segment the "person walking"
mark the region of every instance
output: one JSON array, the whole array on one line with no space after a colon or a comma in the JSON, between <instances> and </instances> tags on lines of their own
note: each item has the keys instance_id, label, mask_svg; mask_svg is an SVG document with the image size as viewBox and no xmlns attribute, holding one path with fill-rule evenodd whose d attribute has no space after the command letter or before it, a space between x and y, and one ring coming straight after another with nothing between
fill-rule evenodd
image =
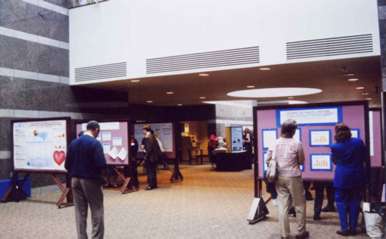
<instances>
[{"instance_id":1,"label":"person walking","mask_svg":"<svg viewBox=\"0 0 386 239\"><path fill-rule=\"evenodd\" d=\"M143 131L144 135L144 137L142 141L142 148L144 149L145 153L145 165L147 174L148 182L148 186L144 189L148 190L152 190L158 187L157 182L157 166L161 152L160 148L151 128L149 127L144 127Z\"/></svg>"},{"instance_id":2,"label":"person walking","mask_svg":"<svg viewBox=\"0 0 386 239\"><path fill-rule=\"evenodd\" d=\"M336 205L338 210L341 230L337 231L337 234L344 236L348 236L355 235L362 196L363 188L366 182L365 168L364 166L368 158L367 148L361 139L352 138L350 128L344 124L338 124L335 128L335 144L331 145L331 159L336 165L333 183L335 190L335 195Z\"/></svg>"},{"instance_id":3,"label":"person walking","mask_svg":"<svg viewBox=\"0 0 386 239\"><path fill-rule=\"evenodd\" d=\"M102 147L99 141L96 140L100 130L99 122L93 121L87 122L87 131L77 139L73 140L69 146L66 160L65 167L71 179L71 183L74 201L77 233L78 239L86 239L88 238L86 230L87 226L87 221L88 207L90 207L92 224L92 239L102 239L104 236L104 219L103 196L102 187L104 179L103 181L102 173L106 167L106 163Z\"/></svg>"},{"instance_id":4,"label":"person walking","mask_svg":"<svg viewBox=\"0 0 386 239\"><path fill-rule=\"evenodd\" d=\"M306 223L305 219L306 215L306 206L305 193L300 166L304 163L304 154L302 144L293 138L297 128L297 123L293 120L286 120L281 126L281 135L273 147L269 150L267 158L272 160L276 160L278 176L276 182L276 190L278 194L278 215L281 232L281 238L285 239L290 238L290 227L288 217L289 208L293 206L295 207L297 223L297 229L296 238L299 239L309 238L309 233L306 229Z\"/></svg>"}]
</instances>

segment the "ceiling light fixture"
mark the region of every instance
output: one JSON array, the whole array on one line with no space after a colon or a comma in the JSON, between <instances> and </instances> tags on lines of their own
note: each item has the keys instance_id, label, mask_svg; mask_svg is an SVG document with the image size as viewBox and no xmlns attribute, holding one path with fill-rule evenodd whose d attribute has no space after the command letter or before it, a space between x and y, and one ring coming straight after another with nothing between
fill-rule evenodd
<instances>
[{"instance_id":1,"label":"ceiling light fixture","mask_svg":"<svg viewBox=\"0 0 386 239\"><path fill-rule=\"evenodd\" d=\"M207 98L205 96L201 96L201 97L198 98L201 99L203 100Z\"/></svg>"},{"instance_id":2,"label":"ceiling light fixture","mask_svg":"<svg viewBox=\"0 0 386 239\"><path fill-rule=\"evenodd\" d=\"M344 75L350 77L355 76L356 75L352 73L348 73Z\"/></svg>"},{"instance_id":3,"label":"ceiling light fixture","mask_svg":"<svg viewBox=\"0 0 386 239\"><path fill-rule=\"evenodd\" d=\"M152 100L148 100L148 101L145 102L149 104L153 103L153 101Z\"/></svg>"},{"instance_id":4,"label":"ceiling light fixture","mask_svg":"<svg viewBox=\"0 0 386 239\"><path fill-rule=\"evenodd\" d=\"M207 77L210 75L207 73L199 73L198 76L203 77Z\"/></svg>"},{"instance_id":5,"label":"ceiling light fixture","mask_svg":"<svg viewBox=\"0 0 386 239\"><path fill-rule=\"evenodd\" d=\"M363 92L362 95L365 96L369 95L369 93L367 92Z\"/></svg>"},{"instance_id":6,"label":"ceiling light fixture","mask_svg":"<svg viewBox=\"0 0 386 239\"><path fill-rule=\"evenodd\" d=\"M359 86L354 89L358 90L364 90L366 88L363 86Z\"/></svg>"},{"instance_id":7,"label":"ceiling light fixture","mask_svg":"<svg viewBox=\"0 0 386 239\"><path fill-rule=\"evenodd\" d=\"M246 88L251 89L255 88L255 86L253 85L249 85L247 86L246 87Z\"/></svg>"},{"instance_id":8,"label":"ceiling light fixture","mask_svg":"<svg viewBox=\"0 0 386 239\"><path fill-rule=\"evenodd\" d=\"M348 81L351 82L355 82L359 80L358 78L349 78Z\"/></svg>"},{"instance_id":9,"label":"ceiling light fixture","mask_svg":"<svg viewBox=\"0 0 386 239\"><path fill-rule=\"evenodd\" d=\"M368 101L371 101L372 99L373 98L369 97L365 99Z\"/></svg>"},{"instance_id":10,"label":"ceiling light fixture","mask_svg":"<svg viewBox=\"0 0 386 239\"><path fill-rule=\"evenodd\" d=\"M183 104L177 104L177 106L183 106Z\"/></svg>"},{"instance_id":11,"label":"ceiling light fixture","mask_svg":"<svg viewBox=\"0 0 386 239\"><path fill-rule=\"evenodd\" d=\"M132 80L129 82L134 83L139 83L141 81L137 79L136 80Z\"/></svg>"},{"instance_id":12,"label":"ceiling light fixture","mask_svg":"<svg viewBox=\"0 0 386 239\"><path fill-rule=\"evenodd\" d=\"M264 88L256 89L242 90L230 92L226 95L233 97L252 98L270 98L281 97L298 96L316 94L320 93L323 91L321 89L313 88L290 87L284 88L279 87L277 88Z\"/></svg>"},{"instance_id":13,"label":"ceiling light fixture","mask_svg":"<svg viewBox=\"0 0 386 239\"><path fill-rule=\"evenodd\" d=\"M167 91L166 94L169 95L174 95L174 92L172 91Z\"/></svg>"},{"instance_id":14,"label":"ceiling light fixture","mask_svg":"<svg viewBox=\"0 0 386 239\"><path fill-rule=\"evenodd\" d=\"M262 71L269 71L272 69L269 67L260 67L259 70Z\"/></svg>"}]
</instances>

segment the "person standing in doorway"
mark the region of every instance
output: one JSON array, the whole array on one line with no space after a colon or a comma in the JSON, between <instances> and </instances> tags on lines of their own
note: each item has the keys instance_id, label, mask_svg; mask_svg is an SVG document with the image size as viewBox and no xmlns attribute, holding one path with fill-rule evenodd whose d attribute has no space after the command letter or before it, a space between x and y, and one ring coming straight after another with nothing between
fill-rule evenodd
<instances>
[{"instance_id":1,"label":"person standing in doorway","mask_svg":"<svg viewBox=\"0 0 386 239\"><path fill-rule=\"evenodd\" d=\"M104 218L103 195L102 189L103 181L102 173L106 167L106 163L102 146L96 139L99 133L100 129L98 122L94 121L87 122L87 130L83 135L71 142L68 148L68 152L65 164L65 167L71 179L71 183L74 200L77 231L77 239L87 239L87 219L88 207L90 207L92 224L92 239L102 239L104 236Z\"/></svg>"},{"instance_id":2,"label":"person standing in doorway","mask_svg":"<svg viewBox=\"0 0 386 239\"><path fill-rule=\"evenodd\" d=\"M278 194L278 204L279 222L281 230L281 238L285 239L290 238L290 227L288 217L289 208L293 205L295 207L297 222L297 230L296 239L304 239L309 237L309 234L306 230L306 223L305 219L306 215L306 206L305 193L300 166L304 164L304 154L302 144L293 138L297 128L297 123L293 120L286 120L281 127L281 135L274 145L269 151L267 157L276 160L278 167L278 177L276 181L276 190Z\"/></svg>"},{"instance_id":3,"label":"person standing in doorway","mask_svg":"<svg viewBox=\"0 0 386 239\"><path fill-rule=\"evenodd\" d=\"M148 186L144 189L148 190L152 190L158 187L157 182L157 166L161 152L160 148L151 128L147 126L143 128L144 137L142 141L142 148L144 149L145 155L145 165L147 174L148 182Z\"/></svg>"},{"instance_id":4,"label":"person standing in doorway","mask_svg":"<svg viewBox=\"0 0 386 239\"><path fill-rule=\"evenodd\" d=\"M365 145L361 139L352 138L350 128L342 123L335 126L335 144L331 145L331 159L336 165L333 185L335 189L335 195L336 205L338 210L341 230L337 231L337 234L344 236L356 235L358 217L360 209L360 203L362 199L362 194L364 186L366 182L365 168L364 166L368 158L367 150Z\"/></svg>"}]
</instances>

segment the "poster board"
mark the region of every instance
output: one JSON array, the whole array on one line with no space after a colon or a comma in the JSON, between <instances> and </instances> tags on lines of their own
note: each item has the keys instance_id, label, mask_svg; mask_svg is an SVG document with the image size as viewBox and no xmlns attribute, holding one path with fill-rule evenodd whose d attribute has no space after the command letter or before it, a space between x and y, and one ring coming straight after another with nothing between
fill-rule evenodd
<instances>
[{"instance_id":1,"label":"poster board","mask_svg":"<svg viewBox=\"0 0 386 239\"><path fill-rule=\"evenodd\" d=\"M13 164L14 171L26 171L49 172L66 172L64 166L66 157L68 142L68 135L69 119L65 118L58 119L40 119L36 120L14 121L12 122Z\"/></svg>"},{"instance_id":2,"label":"poster board","mask_svg":"<svg viewBox=\"0 0 386 239\"><path fill-rule=\"evenodd\" d=\"M106 163L109 165L129 165L129 147L128 126L128 122L124 121L111 121L109 122L99 122L100 126L100 132L97 139L101 144L105 155ZM76 125L76 132L77 136L81 131L86 131L87 123L80 123Z\"/></svg>"},{"instance_id":3,"label":"poster board","mask_svg":"<svg viewBox=\"0 0 386 239\"><path fill-rule=\"evenodd\" d=\"M144 136L143 133L143 127L146 125L150 126L154 133L159 139L161 141L164 152L168 158L175 158L176 156L175 150L174 131L173 123L148 123L144 124L135 124L134 127L134 136L140 146ZM140 149L140 153L143 153L142 149Z\"/></svg>"},{"instance_id":4,"label":"poster board","mask_svg":"<svg viewBox=\"0 0 386 239\"><path fill-rule=\"evenodd\" d=\"M274 139L268 139L269 135L272 138L275 134L279 137L281 123L288 119L295 119L298 123L298 132L294 137L302 143L305 154L305 162L302 170L304 180L332 180L334 173L334 166L330 158L330 146L333 142L334 134L334 128L337 123L343 122L356 131L357 135L366 143L368 140L368 107L367 102L338 103L317 104L300 106L276 106L256 107L254 112L256 133L256 148L258 153L256 154L258 167L258 178L263 178L265 168L264 163L265 159L264 156L268 150L266 141L270 142Z\"/></svg>"},{"instance_id":5,"label":"poster board","mask_svg":"<svg viewBox=\"0 0 386 239\"><path fill-rule=\"evenodd\" d=\"M232 152L239 152L243 151L243 130L242 126L238 126L240 127L231 127L231 148Z\"/></svg>"},{"instance_id":6,"label":"poster board","mask_svg":"<svg viewBox=\"0 0 386 239\"><path fill-rule=\"evenodd\" d=\"M369 147L370 151L371 167L382 167L382 118L382 114L380 109L370 109L369 114Z\"/></svg>"}]
</instances>

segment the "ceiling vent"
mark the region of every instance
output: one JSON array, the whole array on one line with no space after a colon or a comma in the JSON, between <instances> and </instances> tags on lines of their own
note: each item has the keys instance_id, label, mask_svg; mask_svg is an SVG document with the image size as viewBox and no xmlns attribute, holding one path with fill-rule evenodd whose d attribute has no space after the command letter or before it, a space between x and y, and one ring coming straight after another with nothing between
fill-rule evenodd
<instances>
[{"instance_id":1,"label":"ceiling vent","mask_svg":"<svg viewBox=\"0 0 386 239\"><path fill-rule=\"evenodd\" d=\"M259 50L259 46L250 47L203 52L187 54L170 56L156 58L152 58L146 59L146 70L147 74L151 74L160 73L182 71L192 70L206 68L210 68L231 66L251 64L256 64L260 62Z\"/></svg>"},{"instance_id":2,"label":"ceiling vent","mask_svg":"<svg viewBox=\"0 0 386 239\"><path fill-rule=\"evenodd\" d=\"M369 53L373 52L373 42L371 34L361 34L363 35L358 35L339 37L310 40L290 42L286 43L286 48L287 60L293 60L309 58L325 57L334 56L354 54Z\"/></svg>"},{"instance_id":3,"label":"ceiling vent","mask_svg":"<svg viewBox=\"0 0 386 239\"><path fill-rule=\"evenodd\" d=\"M95 80L108 79L113 78L126 77L127 73L127 63L125 62L118 62L120 63L115 63L100 65L91 66L78 68L75 68L75 81L77 82Z\"/></svg>"}]
</instances>

